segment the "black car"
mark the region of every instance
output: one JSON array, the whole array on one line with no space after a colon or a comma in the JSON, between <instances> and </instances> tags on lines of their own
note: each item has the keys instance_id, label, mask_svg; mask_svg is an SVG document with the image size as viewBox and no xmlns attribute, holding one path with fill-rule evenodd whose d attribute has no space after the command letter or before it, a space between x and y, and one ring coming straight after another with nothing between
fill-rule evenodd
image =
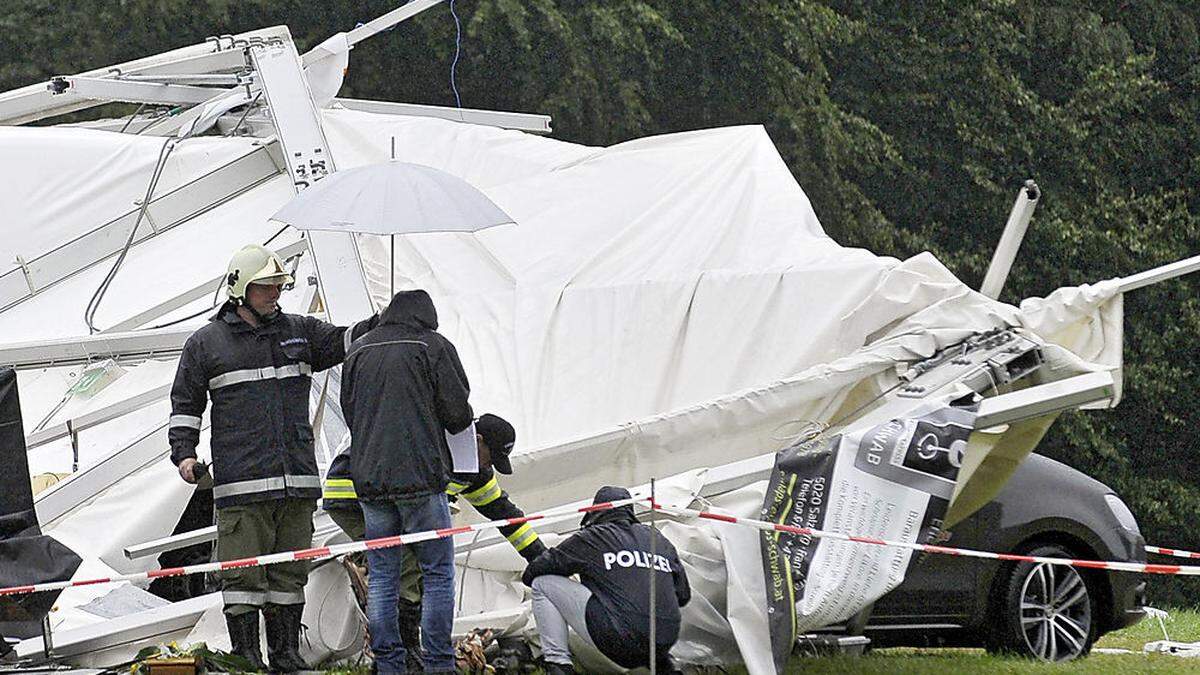
<instances>
[{"instance_id":1,"label":"black car","mask_svg":"<svg viewBox=\"0 0 1200 675\"><path fill-rule=\"evenodd\" d=\"M1021 563L924 554L902 584L876 603L864 629L873 646L941 646L986 647L989 651L1015 653L1050 661L1063 661L1085 655L1101 635L1133 624L1143 618L1145 582L1141 575L1043 564ZM1109 487L1061 463L1038 455L1028 456L995 500L955 527L946 545L987 551L1019 553L1049 557L1138 562L1145 562L1144 542L1131 511Z\"/></svg>"}]
</instances>

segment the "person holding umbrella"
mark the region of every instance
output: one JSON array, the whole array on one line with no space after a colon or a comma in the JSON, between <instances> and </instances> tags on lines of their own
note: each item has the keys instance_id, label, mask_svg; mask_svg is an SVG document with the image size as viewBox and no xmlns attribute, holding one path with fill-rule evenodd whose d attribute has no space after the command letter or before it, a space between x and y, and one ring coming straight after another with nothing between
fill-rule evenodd
<instances>
[{"instance_id":1,"label":"person holding umbrella","mask_svg":"<svg viewBox=\"0 0 1200 675\"><path fill-rule=\"evenodd\" d=\"M460 434L473 423L468 381L453 345L437 331L437 310L425 290L398 292L381 315L378 327L352 344L344 366L340 399L344 417L351 434L351 476L364 517L368 539L451 527L447 495L448 434ZM448 538L438 538L407 545L417 557L423 581L421 640L427 672L455 672L452 641L454 557L453 542ZM368 550L368 618L377 670L384 672L406 671L406 645L398 633L397 606L401 569L400 547Z\"/></svg>"}]
</instances>

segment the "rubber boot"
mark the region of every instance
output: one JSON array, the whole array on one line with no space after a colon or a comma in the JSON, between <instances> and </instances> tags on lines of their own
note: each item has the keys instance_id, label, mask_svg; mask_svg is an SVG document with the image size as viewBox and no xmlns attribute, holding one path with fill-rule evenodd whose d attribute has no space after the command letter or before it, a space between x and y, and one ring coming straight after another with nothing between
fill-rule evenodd
<instances>
[{"instance_id":1,"label":"rubber boot","mask_svg":"<svg viewBox=\"0 0 1200 675\"><path fill-rule=\"evenodd\" d=\"M264 611L266 622L269 661L271 672L288 673L309 670L308 666L299 654L299 637L304 604L290 604L288 605L268 605Z\"/></svg>"},{"instance_id":2,"label":"rubber boot","mask_svg":"<svg viewBox=\"0 0 1200 675\"><path fill-rule=\"evenodd\" d=\"M406 651L406 668L411 673L424 672L423 652L420 640L420 630L422 609L420 602L410 602L400 598L397 604L399 636Z\"/></svg>"},{"instance_id":3,"label":"rubber boot","mask_svg":"<svg viewBox=\"0 0 1200 675\"><path fill-rule=\"evenodd\" d=\"M266 672L266 667L261 656L259 626L259 612L256 610L235 615L225 614L226 623L232 646L232 654L248 660L251 672Z\"/></svg>"}]
</instances>

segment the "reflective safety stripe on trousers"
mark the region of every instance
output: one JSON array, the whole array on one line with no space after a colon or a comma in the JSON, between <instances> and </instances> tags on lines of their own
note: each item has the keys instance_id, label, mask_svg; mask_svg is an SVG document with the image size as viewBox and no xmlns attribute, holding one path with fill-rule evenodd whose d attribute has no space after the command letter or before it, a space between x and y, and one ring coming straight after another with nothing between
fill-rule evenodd
<instances>
[{"instance_id":1,"label":"reflective safety stripe on trousers","mask_svg":"<svg viewBox=\"0 0 1200 675\"><path fill-rule=\"evenodd\" d=\"M209 380L209 389L213 390L241 383L273 379L283 379L301 376L310 376L312 372L311 364L301 362L294 364L276 367L272 366L261 368L232 371L215 377Z\"/></svg>"},{"instance_id":2,"label":"reflective safety stripe on trousers","mask_svg":"<svg viewBox=\"0 0 1200 675\"><path fill-rule=\"evenodd\" d=\"M242 481L214 486L213 491L214 498L221 498L245 494L266 492L288 488L321 488L320 478L315 475L284 475L286 476Z\"/></svg>"},{"instance_id":3,"label":"reflective safety stripe on trousers","mask_svg":"<svg viewBox=\"0 0 1200 675\"><path fill-rule=\"evenodd\" d=\"M193 429L199 431L202 426L202 418L198 416L185 415L181 414L177 414L169 416L169 427L181 427Z\"/></svg>"}]
</instances>

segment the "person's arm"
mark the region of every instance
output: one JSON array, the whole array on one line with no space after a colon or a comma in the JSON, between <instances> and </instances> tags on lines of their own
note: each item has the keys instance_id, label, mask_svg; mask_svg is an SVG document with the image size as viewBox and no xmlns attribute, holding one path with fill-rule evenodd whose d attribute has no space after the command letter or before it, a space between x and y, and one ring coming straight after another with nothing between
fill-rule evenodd
<instances>
[{"instance_id":1,"label":"person's arm","mask_svg":"<svg viewBox=\"0 0 1200 675\"><path fill-rule=\"evenodd\" d=\"M459 493L463 497L488 521L522 518L526 515L510 498L508 494L500 487L491 471L481 474L481 480L472 481L467 488ZM528 560L535 559L545 549L530 521L520 524L504 526L499 529L516 551Z\"/></svg>"},{"instance_id":2,"label":"person's arm","mask_svg":"<svg viewBox=\"0 0 1200 675\"><path fill-rule=\"evenodd\" d=\"M347 360L342 372L341 384L339 401L345 423L348 430L353 430L354 408L354 395L353 388L355 376L355 365L357 361L353 353L351 358Z\"/></svg>"},{"instance_id":3,"label":"person's arm","mask_svg":"<svg viewBox=\"0 0 1200 675\"><path fill-rule=\"evenodd\" d=\"M677 554L676 550L668 543L670 554L671 566L676 598L680 607L687 605L690 600L691 595L690 586L685 569Z\"/></svg>"},{"instance_id":4,"label":"person's arm","mask_svg":"<svg viewBox=\"0 0 1200 675\"><path fill-rule=\"evenodd\" d=\"M193 470L196 460L203 413L207 405L208 379L204 370L202 348L197 340L190 338L185 344L178 364L170 396L172 407L169 423L168 438L171 450L170 458L184 480L190 483L197 482Z\"/></svg>"},{"instance_id":5,"label":"person's arm","mask_svg":"<svg viewBox=\"0 0 1200 675\"><path fill-rule=\"evenodd\" d=\"M469 383L454 346L447 339L441 338L442 348L436 351L433 367L435 383L435 409L439 422L445 430L452 434L460 433L471 424L474 418L472 409L468 401L469 395Z\"/></svg>"},{"instance_id":6,"label":"person's arm","mask_svg":"<svg viewBox=\"0 0 1200 675\"><path fill-rule=\"evenodd\" d=\"M311 346L313 363L310 364L314 372L325 370L343 362L348 353L350 344L376 326L378 322L377 314L347 327L339 327L312 317L303 317L306 332Z\"/></svg>"},{"instance_id":7,"label":"person's arm","mask_svg":"<svg viewBox=\"0 0 1200 675\"><path fill-rule=\"evenodd\" d=\"M526 585L531 585L533 580L539 576L548 575L568 576L582 572L586 569L586 563L581 553L588 547L583 538L588 534L584 531L573 535L554 548L550 548L528 564L522 576L522 582Z\"/></svg>"}]
</instances>

